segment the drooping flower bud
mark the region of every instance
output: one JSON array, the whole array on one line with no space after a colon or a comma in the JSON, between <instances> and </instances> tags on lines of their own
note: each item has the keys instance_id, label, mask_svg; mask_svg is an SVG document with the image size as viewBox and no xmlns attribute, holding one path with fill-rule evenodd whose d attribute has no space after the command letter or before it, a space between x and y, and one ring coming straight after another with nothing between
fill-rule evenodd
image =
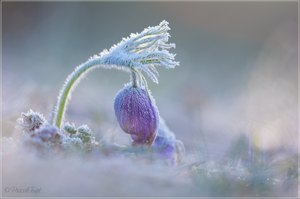
<instances>
[{"instance_id":1,"label":"drooping flower bud","mask_svg":"<svg viewBox=\"0 0 300 199\"><path fill-rule=\"evenodd\" d=\"M150 94L150 93L140 87L126 86L120 90L116 96L114 104L115 114L120 126L126 133L130 134L133 140L133 144L151 144L155 138L159 120L158 111L153 99Z\"/></svg>"}]
</instances>

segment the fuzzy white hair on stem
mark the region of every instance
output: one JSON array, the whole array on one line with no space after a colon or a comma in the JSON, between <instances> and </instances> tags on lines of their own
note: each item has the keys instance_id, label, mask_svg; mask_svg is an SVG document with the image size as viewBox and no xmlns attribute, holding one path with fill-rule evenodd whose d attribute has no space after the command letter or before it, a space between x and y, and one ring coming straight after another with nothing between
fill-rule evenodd
<instances>
[{"instance_id":1,"label":"fuzzy white hair on stem","mask_svg":"<svg viewBox=\"0 0 300 199\"><path fill-rule=\"evenodd\" d=\"M145 28L141 33L132 34L128 37L123 39L117 45L113 45L109 50L106 49L97 55L92 56L89 60L80 65L68 76L64 85L60 92L54 114L53 124L60 128L63 122L65 111L72 92L82 77L84 77L88 72L97 67L121 69L130 72L134 77L132 80L134 85L138 84L147 88L147 83L142 72L144 72L153 82L158 83L158 72L156 68L158 65L167 68L173 68L179 64L179 62L174 61L176 55L169 52L169 49L175 48L175 44L171 43L167 43L170 36L168 22L164 20L159 25L152 27Z\"/></svg>"}]
</instances>

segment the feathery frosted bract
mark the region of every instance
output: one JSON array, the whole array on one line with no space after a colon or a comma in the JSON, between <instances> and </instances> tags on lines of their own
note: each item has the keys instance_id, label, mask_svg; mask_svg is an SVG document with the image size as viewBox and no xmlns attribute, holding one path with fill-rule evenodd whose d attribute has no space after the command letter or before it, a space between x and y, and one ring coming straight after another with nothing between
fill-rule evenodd
<instances>
[{"instance_id":1,"label":"feathery frosted bract","mask_svg":"<svg viewBox=\"0 0 300 199\"><path fill-rule=\"evenodd\" d=\"M97 60L100 62L98 64L104 65L129 71L130 68L132 68L139 72L143 71L145 73L156 83L158 83L158 73L156 67L161 66L167 68L173 68L179 64L179 62L174 61L175 57L175 54L170 53L168 49L175 48L175 44L171 43L167 43L169 39L170 35L168 32L170 29L167 21L163 21L157 26L145 28L141 33L132 34L127 38L123 38L123 40L116 45L112 46L109 50L104 50L98 55L91 57L91 60Z\"/></svg>"}]
</instances>

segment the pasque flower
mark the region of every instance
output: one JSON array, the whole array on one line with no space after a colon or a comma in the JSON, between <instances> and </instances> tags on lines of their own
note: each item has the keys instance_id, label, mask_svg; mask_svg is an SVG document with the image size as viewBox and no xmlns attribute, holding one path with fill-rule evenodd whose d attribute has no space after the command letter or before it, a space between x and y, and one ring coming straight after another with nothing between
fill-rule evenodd
<instances>
[{"instance_id":1,"label":"pasque flower","mask_svg":"<svg viewBox=\"0 0 300 199\"><path fill-rule=\"evenodd\" d=\"M170 53L168 49L175 48L175 44L169 43L168 42L170 36L168 22L162 21L159 25L146 28L140 33L132 34L128 37L123 39L117 45L113 45L109 50L105 50L98 54L93 56L85 62L75 68L75 69L67 78L59 94L54 114L54 119L50 125L41 114L30 110L26 113L22 113L22 117L17 121L26 135L30 135L27 143L31 146L37 147L38 151L46 152L50 149L73 151L73 150L88 151L98 148L98 144L90 128L86 124L76 128L75 124L64 123L64 117L71 94L82 78L91 70L99 67L119 69L130 73L131 77L131 82L125 85L117 94L114 101L114 109L117 120L122 130L131 135L133 147L137 145L144 149L166 160L172 164L176 164L184 150L184 146L180 141L176 139L174 133L169 129L160 115L154 99L148 87L145 75L149 77L153 82L158 83L158 75L157 67L172 68L180 64L174 60L175 54Z\"/></svg>"},{"instance_id":2,"label":"pasque flower","mask_svg":"<svg viewBox=\"0 0 300 199\"><path fill-rule=\"evenodd\" d=\"M147 87L147 85L143 72L149 76L154 82L158 83L158 73L156 67L161 66L167 68L173 68L180 63L174 61L175 55L169 52L169 48L174 48L176 44L167 43L170 36L168 32L170 29L167 21L163 21L157 26L145 28L141 33L131 34L130 37L124 39L116 45L113 45L108 51L106 49L99 54L93 56L88 60L80 65L68 76L64 85L60 92L57 103L54 117L53 124L60 128L63 122L64 116L69 99L73 90L79 82L81 78L93 69L98 67L109 68L114 68L124 70L132 73L135 78L134 82L142 87Z\"/></svg>"},{"instance_id":3,"label":"pasque flower","mask_svg":"<svg viewBox=\"0 0 300 199\"><path fill-rule=\"evenodd\" d=\"M108 51L103 51L99 56L99 58L103 64L107 64L111 67L119 68L131 72L131 77L132 85L126 85L124 88L120 90L115 99L114 107L116 116L120 126L125 132L130 134L133 140L133 144L152 144L157 133L157 129L159 121L159 117L158 110L147 86L147 83L142 72L146 73L155 83L158 83L158 72L155 66L162 66L166 68L173 68L180 63L174 61L175 55L166 50L176 46L172 44L167 43L170 36L168 32L170 29L168 26L168 22L162 21L158 26L146 28L144 31L139 34L133 34L128 38L123 39L120 43L114 46Z\"/></svg>"},{"instance_id":4,"label":"pasque flower","mask_svg":"<svg viewBox=\"0 0 300 199\"><path fill-rule=\"evenodd\" d=\"M72 92L81 79L90 71L98 67L119 69L131 73L131 84L126 85L120 90L115 98L114 106L115 112L119 125L126 133L130 134L133 140L133 144L152 145L162 154L169 156L175 151L175 138L166 134L161 133L158 128L159 124L159 114L153 98L148 87L145 75L149 77L153 82L158 83L158 75L157 67L172 68L180 64L174 60L176 55L169 52L170 48L175 48L175 44L168 43L170 35L168 32L170 29L167 21L162 21L159 25L152 27L145 28L141 33L132 34L128 37L121 40L118 44L114 45L108 50L104 50L100 53L91 57L87 61L76 67L74 71L68 76L65 83L60 92L57 103L54 117L53 124L59 128L62 126L67 104ZM72 131L72 126L65 125L65 130ZM157 135L157 140L155 141Z\"/></svg>"}]
</instances>

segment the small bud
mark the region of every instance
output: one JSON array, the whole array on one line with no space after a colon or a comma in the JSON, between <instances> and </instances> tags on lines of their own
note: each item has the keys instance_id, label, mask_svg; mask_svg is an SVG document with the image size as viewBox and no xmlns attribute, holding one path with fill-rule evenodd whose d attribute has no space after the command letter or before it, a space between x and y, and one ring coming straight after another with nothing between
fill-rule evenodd
<instances>
[{"instance_id":1,"label":"small bud","mask_svg":"<svg viewBox=\"0 0 300 199\"><path fill-rule=\"evenodd\" d=\"M44 125L33 133L31 137L35 138L39 138L40 139L44 142L52 142L54 143L60 141L62 137L61 132L60 134L59 129L51 125L48 124Z\"/></svg>"},{"instance_id":2,"label":"small bud","mask_svg":"<svg viewBox=\"0 0 300 199\"><path fill-rule=\"evenodd\" d=\"M126 86L120 90L115 98L114 107L116 116L120 126L126 133L130 134L134 142L133 144L152 144L155 137L158 124L158 112L157 108L154 103L152 98L148 92L144 89L138 87Z\"/></svg>"},{"instance_id":3,"label":"small bud","mask_svg":"<svg viewBox=\"0 0 300 199\"><path fill-rule=\"evenodd\" d=\"M159 155L160 156L164 158L173 158L176 150L175 140L176 140L174 133L169 129L165 122L161 117L159 121L158 134L153 144L153 147L155 150Z\"/></svg>"},{"instance_id":4,"label":"small bud","mask_svg":"<svg viewBox=\"0 0 300 199\"><path fill-rule=\"evenodd\" d=\"M79 134L78 135L79 138L85 143L90 142L91 140L92 132L90 128L86 125L80 125L82 126L78 127L78 129L77 129Z\"/></svg>"},{"instance_id":5,"label":"small bud","mask_svg":"<svg viewBox=\"0 0 300 199\"><path fill-rule=\"evenodd\" d=\"M161 117L159 121L158 133L155 139L153 144L153 148L157 155L163 159L167 160L173 165L175 165L181 162L182 162L183 157L185 150L184 145L181 141L176 139L175 135L168 127L165 122Z\"/></svg>"},{"instance_id":6,"label":"small bud","mask_svg":"<svg viewBox=\"0 0 300 199\"><path fill-rule=\"evenodd\" d=\"M63 140L62 145L63 149L72 151L81 150L83 149L83 143L81 139L77 137L67 137Z\"/></svg>"},{"instance_id":7,"label":"small bud","mask_svg":"<svg viewBox=\"0 0 300 199\"><path fill-rule=\"evenodd\" d=\"M47 122L42 114L35 112L31 110L30 110L26 113L21 113L21 119L20 117L17 121L17 123L22 127L23 131L28 133L32 132L37 129L41 126Z\"/></svg>"},{"instance_id":8,"label":"small bud","mask_svg":"<svg viewBox=\"0 0 300 199\"><path fill-rule=\"evenodd\" d=\"M70 134L72 135L76 134L77 130L74 124L73 123L71 124L67 122L68 123L64 124L64 129L63 127L64 131L65 131Z\"/></svg>"},{"instance_id":9,"label":"small bud","mask_svg":"<svg viewBox=\"0 0 300 199\"><path fill-rule=\"evenodd\" d=\"M79 126L77 130L78 130L79 133L86 134L90 134L91 133L91 129L86 125L83 125Z\"/></svg>"},{"instance_id":10,"label":"small bud","mask_svg":"<svg viewBox=\"0 0 300 199\"><path fill-rule=\"evenodd\" d=\"M167 138L160 135L158 135L155 140L154 142L154 146L153 146L155 150L159 155L160 156L164 158L173 158L176 148L175 144L175 140L170 140Z\"/></svg>"}]
</instances>

